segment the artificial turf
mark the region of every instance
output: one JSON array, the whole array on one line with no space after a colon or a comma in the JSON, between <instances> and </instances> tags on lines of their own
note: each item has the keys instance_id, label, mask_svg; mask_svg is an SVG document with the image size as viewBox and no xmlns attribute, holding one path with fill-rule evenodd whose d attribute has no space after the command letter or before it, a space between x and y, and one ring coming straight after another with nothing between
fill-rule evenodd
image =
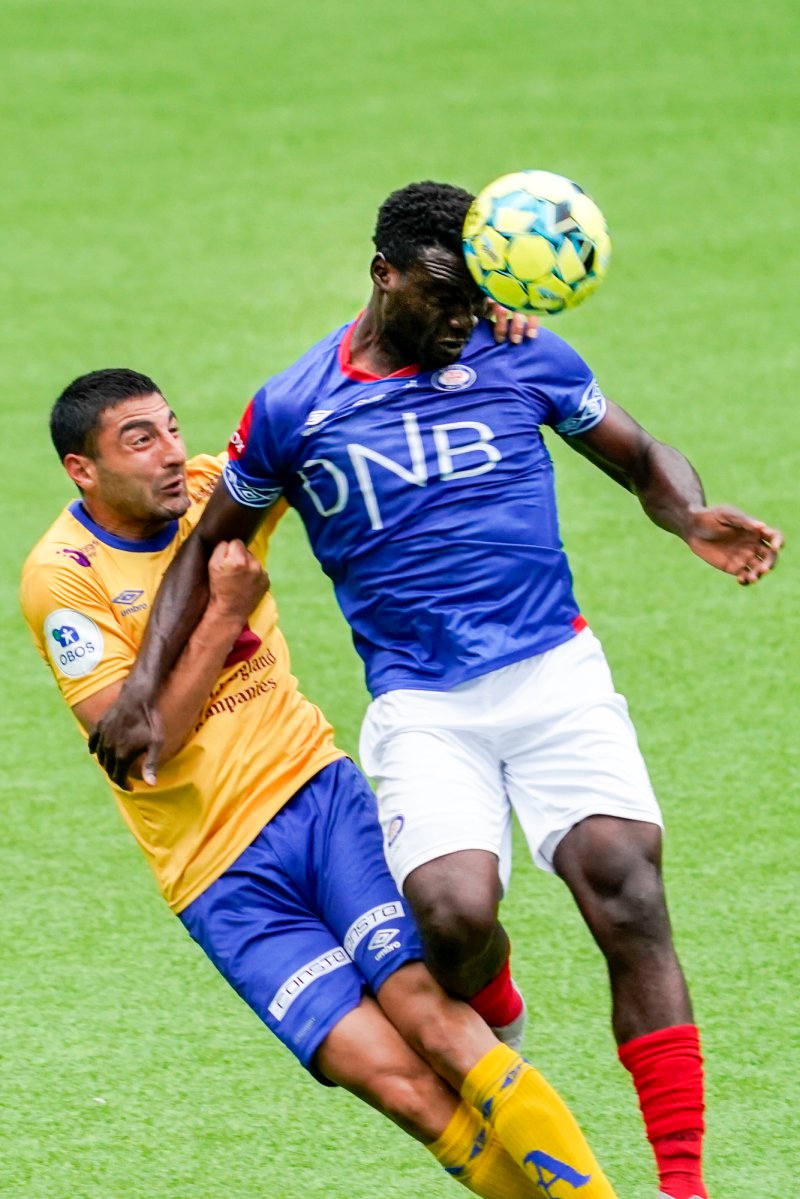
<instances>
[{"instance_id":1,"label":"artificial turf","mask_svg":"<svg viewBox=\"0 0 800 1199\"><path fill-rule=\"evenodd\" d=\"M692 985L708 1061L708 1177L712 1198L794 1194L797 1151L790 1132L798 1104L796 915L798 601L792 554L798 531L797 193L800 15L792 0L704 4L447 2L359 3L192 0L4 0L1 50L4 181L0 194L4 311L0 332L5 440L0 627L4 724L0 866L3 883L0 962L0 1191L11 1199L219 1199L456 1195L422 1150L352 1098L314 1085L216 975L164 907L24 628L16 606L16 581L24 555L72 492L47 440L46 412L63 385L86 369L126 365L155 376L178 412L191 450L222 448L254 388L364 303L374 210L390 189L433 176L475 189L502 172L536 165L575 177L604 207L615 244L609 280L587 306L552 322L591 362L605 390L697 464L712 500L732 502L787 530L791 547L774 577L747 591L705 566L642 518L635 501L570 451L554 445L564 532L584 613L602 640L632 710L667 820L666 873L678 945ZM561 884L535 871L520 844L505 916L532 1016L526 1050L572 1103L622 1199L653 1199L655 1179L627 1077L614 1059L603 967ZM334 716L343 746L354 752L365 697L359 661L297 522L288 517L275 540L270 566L297 672L306 691Z\"/></svg>"}]
</instances>

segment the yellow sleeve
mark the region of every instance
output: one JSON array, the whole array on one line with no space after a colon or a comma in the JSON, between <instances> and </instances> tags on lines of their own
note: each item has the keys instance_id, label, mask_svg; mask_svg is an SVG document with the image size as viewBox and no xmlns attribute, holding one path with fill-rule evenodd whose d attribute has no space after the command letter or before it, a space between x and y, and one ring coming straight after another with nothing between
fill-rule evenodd
<instances>
[{"instance_id":1,"label":"yellow sleeve","mask_svg":"<svg viewBox=\"0 0 800 1199\"><path fill-rule=\"evenodd\" d=\"M266 560L270 539L279 521L288 510L289 506L285 499L281 498L269 509L262 523L253 537L249 547L252 554L263 564Z\"/></svg>"},{"instance_id":2,"label":"yellow sleeve","mask_svg":"<svg viewBox=\"0 0 800 1199\"><path fill-rule=\"evenodd\" d=\"M24 616L40 654L48 663L65 700L72 706L128 675L138 648L120 624L113 607L93 571L55 561L26 563L23 574L20 599Z\"/></svg>"}]
</instances>

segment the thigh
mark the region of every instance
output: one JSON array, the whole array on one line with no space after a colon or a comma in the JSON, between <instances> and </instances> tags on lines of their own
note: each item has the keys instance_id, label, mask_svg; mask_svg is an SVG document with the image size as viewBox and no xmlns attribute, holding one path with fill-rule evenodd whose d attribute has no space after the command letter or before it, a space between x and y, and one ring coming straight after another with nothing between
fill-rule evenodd
<instances>
[{"instance_id":1,"label":"thigh","mask_svg":"<svg viewBox=\"0 0 800 1199\"><path fill-rule=\"evenodd\" d=\"M291 803L279 813L232 866L179 914L180 920L230 985L307 1069L314 1071L313 1060L317 1049L345 1014L359 1005L366 984L341 943L307 901L302 881L286 871L271 842L271 836L291 811Z\"/></svg>"},{"instance_id":2,"label":"thigh","mask_svg":"<svg viewBox=\"0 0 800 1199\"><path fill-rule=\"evenodd\" d=\"M516 715L503 737L504 776L509 798L522 826L536 864L552 872L554 852L568 831L588 816L603 815L662 826L661 816L624 698L616 691L599 642L588 629L574 638L523 667L513 699Z\"/></svg>"},{"instance_id":3,"label":"thigh","mask_svg":"<svg viewBox=\"0 0 800 1199\"><path fill-rule=\"evenodd\" d=\"M364 776L349 759L343 759L320 772L296 798L296 816L302 823L314 828L308 883L310 902L349 955L374 994L387 977L404 964L424 957L417 928L407 902L402 898L386 864L375 798Z\"/></svg>"},{"instance_id":4,"label":"thigh","mask_svg":"<svg viewBox=\"0 0 800 1199\"><path fill-rule=\"evenodd\" d=\"M467 850L484 850L497 856L504 886L510 873L510 809L504 789L500 765L490 736L472 720L466 706L459 710L461 697L455 692L396 691L378 698L369 708L362 729L360 751L365 770L374 778L386 859L399 888L411 872L426 863L449 854Z\"/></svg>"}]
</instances>

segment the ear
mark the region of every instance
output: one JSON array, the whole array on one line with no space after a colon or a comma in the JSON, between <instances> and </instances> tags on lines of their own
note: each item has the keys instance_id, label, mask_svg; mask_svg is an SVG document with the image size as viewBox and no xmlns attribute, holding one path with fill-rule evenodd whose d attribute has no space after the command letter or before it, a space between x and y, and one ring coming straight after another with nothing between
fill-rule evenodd
<instances>
[{"instance_id":1,"label":"ear","mask_svg":"<svg viewBox=\"0 0 800 1199\"><path fill-rule=\"evenodd\" d=\"M69 453L64 458L63 465L68 474L80 491L90 490L96 481L96 466L92 459L80 454Z\"/></svg>"},{"instance_id":2,"label":"ear","mask_svg":"<svg viewBox=\"0 0 800 1199\"><path fill-rule=\"evenodd\" d=\"M378 252L371 261L370 271L371 277L374 284L379 290L385 292L390 290L393 279L396 274L396 268L391 265L382 253Z\"/></svg>"}]
</instances>

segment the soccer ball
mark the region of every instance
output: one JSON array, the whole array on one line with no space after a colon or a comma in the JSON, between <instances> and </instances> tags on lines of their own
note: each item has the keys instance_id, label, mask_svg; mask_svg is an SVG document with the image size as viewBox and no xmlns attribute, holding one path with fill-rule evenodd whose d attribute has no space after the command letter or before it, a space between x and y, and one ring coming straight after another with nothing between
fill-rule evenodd
<instances>
[{"instance_id":1,"label":"soccer ball","mask_svg":"<svg viewBox=\"0 0 800 1199\"><path fill-rule=\"evenodd\" d=\"M611 250L611 241L603 214L593 200L574 181L547 171L529 170L501 176L482 190L471 205L463 227L463 244L467 265L477 284L490 298L506 308L529 313L555 313L578 305L599 286L607 271Z\"/></svg>"}]
</instances>

